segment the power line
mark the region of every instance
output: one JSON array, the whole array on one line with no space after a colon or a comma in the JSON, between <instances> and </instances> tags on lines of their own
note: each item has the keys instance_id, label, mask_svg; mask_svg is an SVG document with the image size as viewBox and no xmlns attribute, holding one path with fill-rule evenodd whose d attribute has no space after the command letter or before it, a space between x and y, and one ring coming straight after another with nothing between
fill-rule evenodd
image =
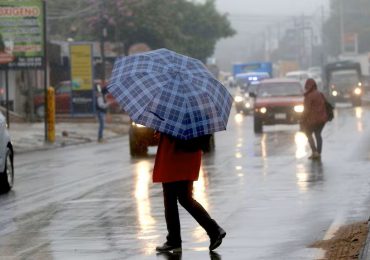
<instances>
[{"instance_id":1,"label":"power line","mask_svg":"<svg viewBox=\"0 0 370 260\"><path fill-rule=\"evenodd\" d=\"M89 6L84 9L74 12L71 13L67 15L57 16L52 16L48 15L47 19L50 20L59 20L71 18L76 17L81 15L86 14L90 12L90 13L91 14L98 14L98 11L97 4L96 4ZM95 12L91 12L89 11L93 10Z\"/></svg>"}]
</instances>

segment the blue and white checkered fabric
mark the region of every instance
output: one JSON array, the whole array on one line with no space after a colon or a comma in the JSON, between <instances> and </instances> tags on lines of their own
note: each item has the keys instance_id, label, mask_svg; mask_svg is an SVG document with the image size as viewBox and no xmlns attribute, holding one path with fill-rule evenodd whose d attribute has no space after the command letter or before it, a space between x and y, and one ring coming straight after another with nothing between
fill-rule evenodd
<instances>
[{"instance_id":1,"label":"blue and white checkered fabric","mask_svg":"<svg viewBox=\"0 0 370 260\"><path fill-rule=\"evenodd\" d=\"M120 58L116 60L108 88L109 92L114 96L117 101L135 122L181 139L189 139L218 131L225 130L227 123L233 99L225 87L213 77L201 61L182 55L166 49L157 50Z\"/></svg>"}]
</instances>

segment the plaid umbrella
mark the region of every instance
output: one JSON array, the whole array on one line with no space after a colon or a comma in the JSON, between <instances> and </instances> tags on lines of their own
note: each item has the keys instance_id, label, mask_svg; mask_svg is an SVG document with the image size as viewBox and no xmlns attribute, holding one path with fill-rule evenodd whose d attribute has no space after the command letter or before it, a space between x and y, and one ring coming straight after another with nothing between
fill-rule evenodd
<instances>
[{"instance_id":1,"label":"plaid umbrella","mask_svg":"<svg viewBox=\"0 0 370 260\"><path fill-rule=\"evenodd\" d=\"M219 131L225 130L227 123L233 99L225 87L219 82L214 77L199 60L178 54L165 48L157 50L120 58L116 60L109 85L108 90L129 115L133 121L180 139L189 139Z\"/></svg>"}]
</instances>

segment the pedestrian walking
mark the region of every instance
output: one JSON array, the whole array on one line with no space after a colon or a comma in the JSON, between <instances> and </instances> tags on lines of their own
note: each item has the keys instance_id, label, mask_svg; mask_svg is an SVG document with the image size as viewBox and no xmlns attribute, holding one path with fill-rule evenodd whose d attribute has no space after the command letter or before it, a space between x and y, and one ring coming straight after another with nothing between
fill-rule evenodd
<instances>
[{"instance_id":1,"label":"pedestrian walking","mask_svg":"<svg viewBox=\"0 0 370 260\"><path fill-rule=\"evenodd\" d=\"M321 134L323 129L325 125L328 120L328 116L325 104L326 100L323 94L317 89L317 85L314 79L309 78L305 83L304 104L304 111L302 117L301 125L302 129L305 133L308 139L309 144L312 151L312 155L308 159L318 160L322 158L321 157L323 142Z\"/></svg>"},{"instance_id":2,"label":"pedestrian walking","mask_svg":"<svg viewBox=\"0 0 370 260\"><path fill-rule=\"evenodd\" d=\"M165 216L168 232L166 242L155 249L159 252L169 252L173 251L182 252L182 243L180 231L180 222L177 201L181 204L196 220L206 231L210 239L209 250L213 250L221 244L226 232L211 218L207 212L192 196L193 182L198 179L201 162L201 144L206 141L213 133L226 130L228 120L232 104L233 98L226 88L212 75L201 61L166 49L160 49L116 59L108 89L129 115L134 122L156 130L161 134L153 171L153 181L161 183L163 188Z\"/></svg>"},{"instance_id":3,"label":"pedestrian walking","mask_svg":"<svg viewBox=\"0 0 370 260\"><path fill-rule=\"evenodd\" d=\"M207 233L210 238L210 243L209 250L211 251L217 248L222 243L222 239L226 236L226 232L212 219L208 213L193 197L193 182L198 180L201 163L202 148L207 142L211 135L205 136L186 141L177 139L165 134L161 134L153 172L153 182L162 184L164 200L165 218L168 232L166 242L161 246L156 247L156 251L161 252L166 252L170 251L177 252L181 252L182 246L179 212L177 201L185 208Z\"/></svg>"},{"instance_id":4,"label":"pedestrian walking","mask_svg":"<svg viewBox=\"0 0 370 260\"><path fill-rule=\"evenodd\" d=\"M96 110L99 124L98 133L98 137L97 141L100 143L104 142L103 135L105 124L105 118L107 111L108 108L110 104L106 101L106 96L107 90L103 89L98 85L97 84L96 95Z\"/></svg>"}]
</instances>

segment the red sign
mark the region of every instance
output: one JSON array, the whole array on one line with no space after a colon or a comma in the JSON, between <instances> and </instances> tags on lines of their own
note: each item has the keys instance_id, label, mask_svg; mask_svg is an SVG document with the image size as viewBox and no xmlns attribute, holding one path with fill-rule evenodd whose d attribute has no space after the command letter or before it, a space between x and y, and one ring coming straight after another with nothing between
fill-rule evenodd
<instances>
[{"instance_id":1,"label":"red sign","mask_svg":"<svg viewBox=\"0 0 370 260\"><path fill-rule=\"evenodd\" d=\"M5 64L9 63L13 61L15 57L12 55L8 53L4 52L0 52L0 64Z\"/></svg>"}]
</instances>

